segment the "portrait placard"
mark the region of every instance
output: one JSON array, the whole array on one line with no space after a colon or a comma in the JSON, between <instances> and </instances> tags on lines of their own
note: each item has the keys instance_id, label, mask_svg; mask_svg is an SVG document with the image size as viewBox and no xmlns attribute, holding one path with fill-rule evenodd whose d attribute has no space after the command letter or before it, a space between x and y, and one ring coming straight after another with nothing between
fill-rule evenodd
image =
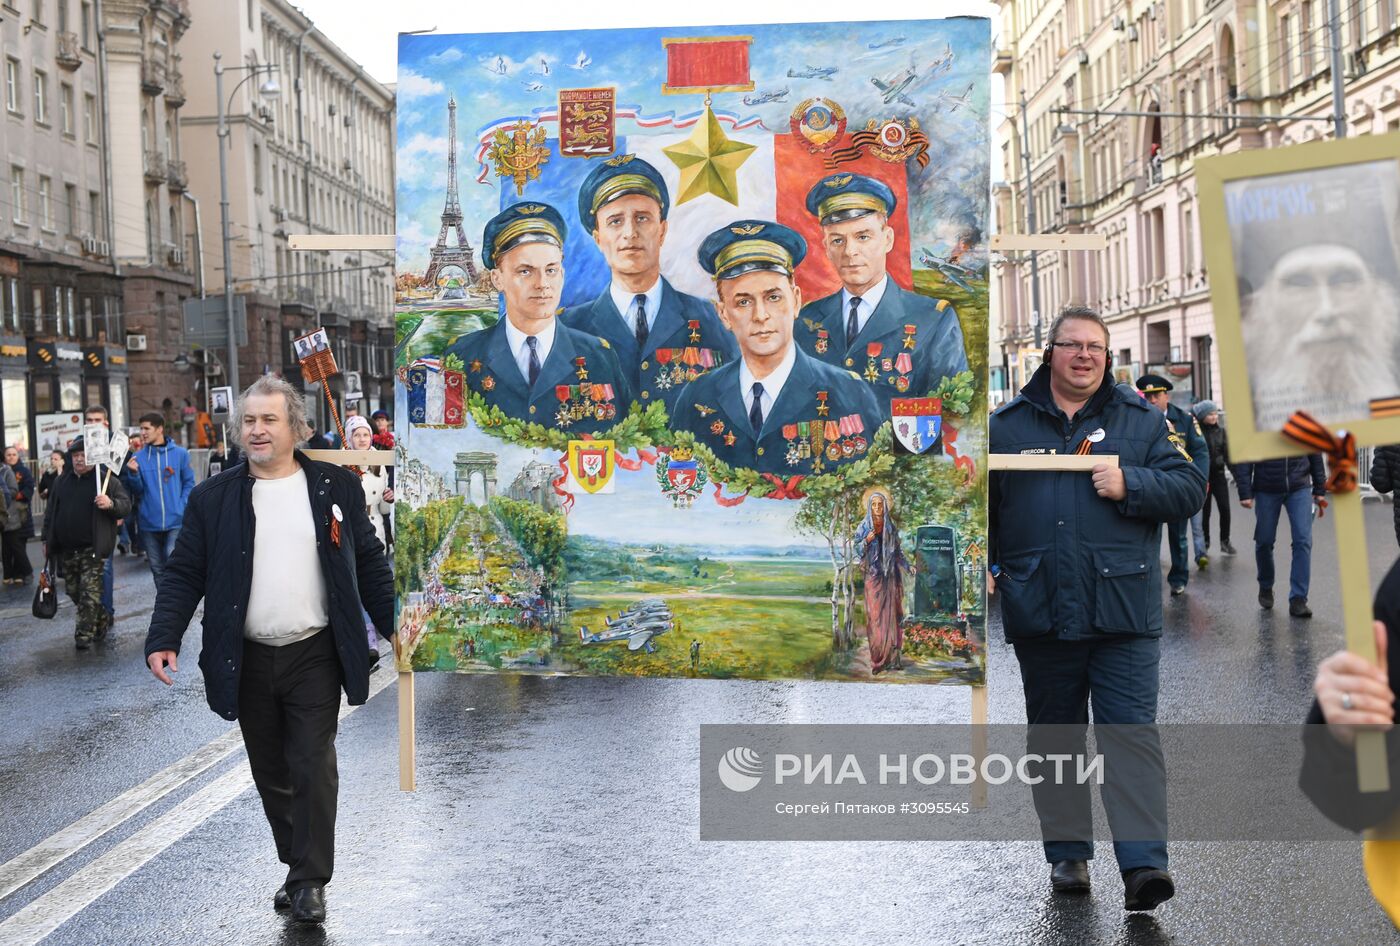
<instances>
[{"instance_id":1,"label":"portrait placard","mask_svg":"<svg viewBox=\"0 0 1400 946\"><path fill-rule=\"evenodd\" d=\"M1231 416L1231 459L1249 461L1300 454L1308 449L1282 435L1284 424L1295 411L1306 411L1331 430L1346 429L1361 446L1400 441L1400 214L1400 135L1390 134L1201 158L1195 163L1202 223L1225 401Z\"/></svg>"}]
</instances>

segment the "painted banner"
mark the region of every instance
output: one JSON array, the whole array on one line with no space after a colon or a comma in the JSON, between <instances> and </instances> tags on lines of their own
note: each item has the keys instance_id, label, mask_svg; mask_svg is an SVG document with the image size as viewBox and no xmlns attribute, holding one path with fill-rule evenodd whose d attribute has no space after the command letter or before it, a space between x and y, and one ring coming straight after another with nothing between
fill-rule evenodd
<instances>
[{"instance_id":1,"label":"painted banner","mask_svg":"<svg viewBox=\"0 0 1400 946\"><path fill-rule=\"evenodd\" d=\"M985 681L985 480L987 361L988 21L945 20L400 37L396 340L398 442L396 564L403 662L418 670L975 684Z\"/></svg>"}]
</instances>

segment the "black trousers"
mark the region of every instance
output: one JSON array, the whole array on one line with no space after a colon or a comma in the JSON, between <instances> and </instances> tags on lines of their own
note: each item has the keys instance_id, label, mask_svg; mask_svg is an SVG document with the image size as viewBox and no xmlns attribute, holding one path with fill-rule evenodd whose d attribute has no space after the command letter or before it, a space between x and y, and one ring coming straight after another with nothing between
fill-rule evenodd
<instances>
[{"instance_id":1,"label":"black trousers","mask_svg":"<svg viewBox=\"0 0 1400 946\"><path fill-rule=\"evenodd\" d=\"M0 540L0 549L3 553L3 577L7 579L24 578L32 574L33 570L27 556L27 538L21 529L3 532L3 540Z\"/></svg>"},{"instance_id":2,"label":"black trousers","mask_svg":"<svg viewBox=\"0 0 1400 946\"><path fill-rule=\"evenodd\" d=\"M288 867L286 886L289 893L305 887L325 885L332 877L338 786L335 741L338 728L342 675L331 628L303 641L278 648L245 640L239 696L239 719L254 780L273 834L279 859Z\"/></svg>"},{"instance_id":3,"label":"black trousers","mask_svg":"<svg viewBox=\"0 0 1400 946\"><path fill-rule=\"evenodd\" d=\"M1222 546L1230 541L1231 515L1228 484L1224 471L1221 470L1212 474L1209 480L1209 490L1202 511L1203 538L1206 547L1210 542L1211 503L1215 503L1219 510L1220 526L1220 535Z\"/></svg>"}]
</instances>

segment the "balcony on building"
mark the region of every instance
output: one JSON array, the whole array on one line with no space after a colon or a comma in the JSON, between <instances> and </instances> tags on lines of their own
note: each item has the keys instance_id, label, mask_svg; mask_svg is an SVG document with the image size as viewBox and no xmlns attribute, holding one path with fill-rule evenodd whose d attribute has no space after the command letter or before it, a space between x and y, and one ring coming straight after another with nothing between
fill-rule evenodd
<instances>
[{"instance_id":1,"label":"balcony on building","mask_svg":"<svg viewBox=\"0 0 1400 946\"><path fill-rule=\"evenodd\" d=\"M994 74L1009 75L1012 69L1014 60L1010 49L996 49L992 66L992 70Z\"/></svg>"},{"instance_id":2,"label":"balcony on building","mask_svg":"<svg viewBox=\"0 0 1400 946\"><path fill-rule=\"evenodd\" d=\"M144 154L144 171L146 180L151 183L161 183L166 181L167 175L165 154L157 150L147 150Z\"/></svg>"},{"instance_id":3,"label":"balcony on building","mask_svg":"<svg viewBox=\"0 0 1400 946\"><path fill-rule=\"evenodd\" d=\"M166 89L167 77L165 64L159 60L147 58L142 62L142 77L141 84L143 92L153 96L161 94Z\"/></svg>"},{"instance_id":4,"label":"balcony on building","mask_svg":"<svg viewBox=\"0 0 1400 946\"><path fill-rule=\"evenodd\" d=\"M179 108L184 106L187 100L182 73L173 70L169 75L165 93L166 102L170 107Z\"/></svg>"},{"instance_id":5,"label":"balcony on building","mask_svg":"<svg viewBox=\"0 0 1400 946\"><path fill-rule=\"evenodd\" d=\"M186 162L172 159L166 162L166 181L170 190L177 193L184 193L188 188L188 180Z\"/></svg>"},{"instance_id":6,"label":"balcony on building","mask_svg":"<svg viewBox=\"0 0 1400 946\"><path fill-rule=\"evenodd\" d=\"M77 70L82 65L81 52L81 45L78 37L75 33L66 31L57 33L57 46L55 56L55 60L60 67L69 71Z\"/></svg>"}]
</instances>

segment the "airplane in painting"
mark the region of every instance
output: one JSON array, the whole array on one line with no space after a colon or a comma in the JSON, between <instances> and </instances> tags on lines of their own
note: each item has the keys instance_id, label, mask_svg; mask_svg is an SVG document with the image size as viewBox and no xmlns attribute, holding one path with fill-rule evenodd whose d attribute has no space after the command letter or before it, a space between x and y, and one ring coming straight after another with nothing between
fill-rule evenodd
<instances>
[{"instance_id":1,"label":"airplane in painting","mask_svg":"<svg viewBox=\"0 0 1400 946\"><path fill-rule=\"evenodd\" d=\"M973 292L973 287L967 283L966 279L976 277L979 273L955 262L950 258L937 255L926 248L921 252L919 257L921 264L937 270L952 283L967 292Z\"/></svg>"},{"instance_id":2,"label":"airplane in painting","mask_svg":"<svg viewBox=\"0 0 1400 946\"><path fill-rule=\"evenodd\" d=\"M543 84L538 82L522 82L521 84L527 94L539 91L543 88Z\"/></svg>"},{"instance_id":3,"label":"airplane in painting","mask_svg":"<svg viewBox=\"0 0 1400 946\"><path fill-rule=\"evenodd\" d=\"M901 36L888 39L878 43L872 43L868 44L868 48L873 50L898 46L902 45L906 42L906 37Z\"/></svg>"},{"instance_id":4,"label":"airplane in painting","mask_svg":"<svg viewBox=\"0 0 1400 946\"><path fill-rule=\"evenodd\" d=\"M539 69L533 71L535 75L547 76L551 74L551 69L547 59L542 56L539 61L540 63Z\"/></svg>"},{"instance_id":5,"label":"airplane in painting","mask_svg":"<svg viewBox=\"0 0 1400 946\"><path fill-rule=\"evenodd\" d=\"M789 69L787 73L787 77L792 78L797 78L820 79L828 81L833 81L830 77L838 71L838 67L815 67L808 65L804 69L800 70Z\"/></svg>"},{"instance_id":6,"label":"airplane in painting","mask_svg":"<svg viewBox=\"0 0 1400 946\"><path fill-rule=\"evenodd\" d=\"M508 70L504 58L498 55L495 63L491 66L485 67L488 72L497 75L504 75L508 74Z\"/></svg>"},{"instance_id":7,"label":"airplane in painting","mask_svg":"<svg viewBox=\"0 0 1400 946\"><path fill-rule=\"evenodd\" d=\"M971 82L961 95L951 95L945 92L938 93L942 102L949 105L949 113L954 112L961 106L967 105L969 96L973 88Z\"/></svg>"},{"instance_id":8,"label":"airplane in painting","mask_svg":"<svg viewBox=\"0 0 1400 946\"><path fill-rule=\"evenodd\" d=\"M895 74L884 81L877 77L871 77L870 82L881 92L884 104L891 104L897 101L910 107L914 107L916 103L905 93L920 78L915 67L912 63L906 70Z\"/></svg>"},{"instance_id":9,"label":"airplane in painting","mask_svg":"<svg viewBox=\"0 0 1400 946\"><path fill-rule=\"evenodd\" d=\"M790 91L787 86L777 90L762 92L755 96L743 96L744 105L755 106L770 103L781 103L785 101Z\"/></svg>"},{"instance_id":10,"label":"airplane in painting","mask_svg":"<svg viewBox=\"0 0 1400 946\"><path fill-rule=\"evenodd\" d=\"M648 653L655 652L654 638L673 629L673 619L669 608L662 599L646 599L637 603L614 619L604 617L608 629L590 634L586 626L580 626L579 633L581 642L585 644L626 641L629 651L644 650Z\"/></svg>"},{"instance_id":11,"label":"airplane in painting","mask_svg":"<svg viewBox=\"0 0 1400 946\"><path fill-rule=\"evenodd\" d=\"M932 76L950 70L954 60L955 56L950 44L945 44L945 52L936 58L930 64L926 74Z\"/></svg>"},{"instance_id":12,"label":"airplane in painting","mask_svg":"<svg viewBox=\"0 0 1400 946\"><path fill-rule=\"evenodd\" d=\"M586 69L591 65L592 61L591 57L581 50L575 62L570 64L570 68L580 71Z\"/></svg>"}]
</instances>

